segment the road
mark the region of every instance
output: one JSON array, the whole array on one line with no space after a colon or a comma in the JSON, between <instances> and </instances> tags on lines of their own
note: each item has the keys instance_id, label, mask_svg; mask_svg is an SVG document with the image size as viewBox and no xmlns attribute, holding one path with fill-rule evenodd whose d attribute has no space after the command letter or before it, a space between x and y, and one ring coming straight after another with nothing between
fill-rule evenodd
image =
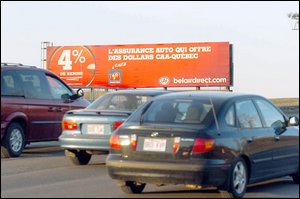
<instances>
[{"instance_id":1,"label":"road","mask_svg":"<svg viewBox=\"0 0 300 199\"><path fill-rule=\"evenodd\" d=\"M1 198L21 197L38 198L94 198L132 198L136 197L149 198L217 198L222 196L213 188L201 190L193 190L180 186L169 186L159 187L147 185L143 193L139 195L125 195L110 178L107 173L105 163L106 156L97 155L92 157L90 164L85 166L74 166L64 155L63 151L57 146L57 142L49 142L47 143L38 143L30 145L22 154L20 158L5 159L1 158ZM295 185L290 177L287 177L249 186L245 198L299 198L299 185Z\"/></svg>"}]
</instances>

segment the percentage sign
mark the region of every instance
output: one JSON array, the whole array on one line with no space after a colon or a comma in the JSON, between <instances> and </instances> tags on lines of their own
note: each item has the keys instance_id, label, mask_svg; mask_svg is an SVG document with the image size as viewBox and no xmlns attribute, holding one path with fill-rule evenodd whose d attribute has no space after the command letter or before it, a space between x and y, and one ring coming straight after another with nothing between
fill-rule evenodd
<instances>
[{"instance_id":1,"label":"percentage sign","mask_svg":"<svg viewBox=\"0 0 300 199\"><path fill-rule=\"evenodd\" d=\"M83 50L82 48L80 52L77 51L79 50L74 50L73 49L72 54L75 58L76 56L75 63L79 62L78 61L78 59L80 63L84 63L86 60L87 59L83 56L82 55Z\"/></svg>"}]
</instances>

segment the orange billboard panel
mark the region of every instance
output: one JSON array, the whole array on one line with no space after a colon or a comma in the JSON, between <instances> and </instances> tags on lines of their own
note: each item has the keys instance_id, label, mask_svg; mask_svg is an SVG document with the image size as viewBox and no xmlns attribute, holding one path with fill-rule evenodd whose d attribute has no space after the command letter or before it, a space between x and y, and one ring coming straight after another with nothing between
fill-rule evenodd
<instances>
[{"instance_id":1,"label":"orange billboard panel","mask_svg":"<svg viewBox=\"0 0 300 199\"><path fill-rule=\"evenodd\" d=\"M110 88L144 88L167 87L196 87L219 86L228 86L232 85L231 79L231 66L230 46L229 42L205 42L201 43L181 43L159 44L141 44L119 45L101 45L79 46L52 46L47 48L47 69L55 73L71 86L97 87Z\"/></svg>"}]
</instances>

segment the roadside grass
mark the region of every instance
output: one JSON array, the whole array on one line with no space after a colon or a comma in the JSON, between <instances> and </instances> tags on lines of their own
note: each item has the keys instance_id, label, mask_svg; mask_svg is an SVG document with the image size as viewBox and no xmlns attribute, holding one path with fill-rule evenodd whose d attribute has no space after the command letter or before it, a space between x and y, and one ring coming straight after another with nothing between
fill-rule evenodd
<instances>
[{"instance_id":1,"label":"roadside grass","mask_svg":"<svg viewBox=\"0 0 300 199\"><path fill-rule=\"evenodd\" d=\"M299 106L299 98L270 98L270 99L275 105L280 106ZM97 99L97 98L106 93L107 93L107 90L103 89L94 89L93 96L93 98L91 95L91 90L89 89L84 89L85 94L84 97L86 99L92 101L92 98Z\"/></svg>"},{"instance_id":2,"label":"roadside grass","mask_svg":"<svg viewBox=\"0 0 300 199\"><path fill-rule=\"evenodd\" d=\"M299 106L299 98L274 98L270 99L275 105L280 106Z\"/></svg>"}]
</instances>

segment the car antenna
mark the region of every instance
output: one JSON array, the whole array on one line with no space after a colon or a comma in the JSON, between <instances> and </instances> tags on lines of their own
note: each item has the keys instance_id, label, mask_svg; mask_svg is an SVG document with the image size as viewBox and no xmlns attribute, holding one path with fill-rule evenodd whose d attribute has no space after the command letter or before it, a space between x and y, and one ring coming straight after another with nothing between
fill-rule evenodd
<instances>
[{"instance_id":1,"label":"car antenna","mask_svg":"<svg viewBox=\"0 0 300 199\"><path fill-rule=\"evenodd\" d=\"M145 106L142 110L141 116L140 119L140 124L141 126L144 120L144 115L152 103L151 101L150 103Z\"/></svg>"}]
</instances>

